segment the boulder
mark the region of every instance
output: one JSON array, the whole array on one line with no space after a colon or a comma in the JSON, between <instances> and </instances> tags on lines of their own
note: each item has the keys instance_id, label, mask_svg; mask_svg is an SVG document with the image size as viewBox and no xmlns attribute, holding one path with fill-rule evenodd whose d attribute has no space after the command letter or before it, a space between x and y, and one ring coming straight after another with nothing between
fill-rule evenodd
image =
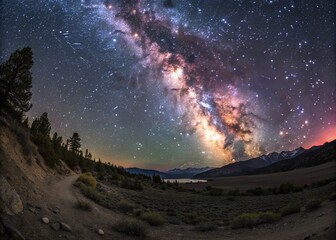
<instances>
[{"instance_id":1,"label":"boulder","mask_svg":"<svg viewBox=\"0 0 336 240\"><path fill-rule=\"evenodd\" d=\"M11 186L3 176L0 176L0 211L10 215L14 215L19 213L23 211L23 205L20 197L17 193L15 189Z\"/></svg>"},{"instance_id":2,"label":"boulder","mask_svg":"<svg viewBox=\"0 0 336 240\"><path fill-rule=\"evenodd\" d=\"M70 232L72 231L72 229L69 225L65 223L61 223L61 226L62 230Z\"/></svg>"}]
</instances>

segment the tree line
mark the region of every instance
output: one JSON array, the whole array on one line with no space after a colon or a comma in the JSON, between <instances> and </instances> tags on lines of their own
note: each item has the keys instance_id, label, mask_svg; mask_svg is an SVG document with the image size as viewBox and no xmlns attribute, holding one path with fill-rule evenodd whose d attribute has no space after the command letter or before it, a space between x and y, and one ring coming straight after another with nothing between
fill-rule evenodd
<instances>
[{"instance_id":1,"label":"tree line","mask_svg":"<svg viewBox=\"0 0 336 240\"><path fill-rule=\"evenodd\" d=\"M24 115L32 108L31 100L32 96L32 74L31 69L33 65L33 53L31 47L25 47L12 53L7 61L3 62L0 66L0 116L13 120L18 123L30 133L30 138L36 145L40 154L43 158L46 165L51 168L56 169L61 165L61 160L64 162L73 170L79 169L83 172L94 172L96 176L101 180L108 180L122 187L137 190L141 190L142 188L138 181L155 181L155 183L161 183L161 179L155 176L153 178L142 175L137 175L129 173L122 167L114 165L110 163L103 163L99 158L97 162L87 148L83 154L80 136L75 131L70 138L64 141L62 136L55 132L51 135L51 125L48 117L48 113L44 112L40 117L34 119L30 126L28 118Z\"/></svg>"}]
</instances>

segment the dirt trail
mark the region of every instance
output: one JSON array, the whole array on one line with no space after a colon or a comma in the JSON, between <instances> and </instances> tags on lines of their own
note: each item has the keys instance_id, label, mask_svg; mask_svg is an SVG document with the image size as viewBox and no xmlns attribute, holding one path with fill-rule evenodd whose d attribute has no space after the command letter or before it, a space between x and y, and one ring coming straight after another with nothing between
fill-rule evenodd
<instances>
[{"instance_id":1,"label":"dirt trail","mask_svg":"<svg viewBox=\"0 0 336 240\"><path fill-rule=\"evenodd\" d=\"M71 175L55 183L55 184L51 186L50 191L53 196L61 203L62 203L63 207L73 207L76 203L76 198L75 191L73 185L76 180L78 177L78 175Z\"/></svg>"}]
</instances>

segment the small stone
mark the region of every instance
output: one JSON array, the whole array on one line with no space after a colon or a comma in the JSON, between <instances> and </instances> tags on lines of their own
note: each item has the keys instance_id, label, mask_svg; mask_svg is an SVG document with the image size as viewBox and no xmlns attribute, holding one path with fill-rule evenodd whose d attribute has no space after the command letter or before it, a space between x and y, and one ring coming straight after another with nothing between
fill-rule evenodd
<instances>
[{"instance_id":1,"label":"small stone","mask_svg":"<svg viewBox=\"0 0 336 240\"><path fill-rule=\"evenodd\" d=\"M69 225L65 223L61 223L62 230L70 232L72 231L72 229Z\"/></svg>"},{"instance_id":2,"label":"small stone","mask_svg":"<svg viewBox=\"0 0 336 240\"><path fill-rule=\"evenodd\" d=\"M33 212L31 213L36 213L36 212L35 208L34 208L30 206L28 207L29 211Z\"/></svg>"},{"instance_id":3,"label":"small stone","mask_svg":"<svg viewBox=\"0 0 336 240\"><path fill-rule=\"evenodd\" d=\"M47 217L43 217L42 220L43 223L48 224L49 223L49 219Z\"/></svg>"},{"instance_id":4,"label":"small stone","mask_svg":"<svg viewBox=\"0 0 336 240\"><path fill-rule=\"evenodd\" d=\"M53 230L58 231L59 231L61 226L60 223L56 222L52 224L51 227Z\"/></svg>"},{"instance_id":5,"label":"small stone","mask_svg":"<svg viewBox=\"0 0 336 240\"><path fill-rule=\"evenodd\" d=\"M98 229L97 233L100 235L104 235L104 231L102 229Z\"/></svg>"}]
</instances>

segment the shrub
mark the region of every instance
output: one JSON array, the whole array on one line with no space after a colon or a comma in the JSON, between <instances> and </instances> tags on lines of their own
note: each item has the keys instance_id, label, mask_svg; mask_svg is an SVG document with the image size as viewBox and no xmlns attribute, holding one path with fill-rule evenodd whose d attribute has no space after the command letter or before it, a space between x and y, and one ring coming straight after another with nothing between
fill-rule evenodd
<instances>
[{"instance_id":1,"label":"shrub","mask_svg":"<svg viewBox=\"0 0 336 240\"><path fill-rule=\"evenodd\" d=\"M232 228L236 229L237 228L252 227L259 224L266 223L271 223L276 221L280 219L281 215L276 213L270 212L259 212L255 213L244 213L240 215L235 218L234 219L232 223Z\"/></svg>"},{"instance_id":2,"label":"shrub","mask_svg":"<svg viewBox=\"0 0 336 240\"><path fill-rule=\"evenodd\" d=\"M224 194L223 190L219 188L215 188L210 186L207 186L206 189L206 194L210 195L211 196L220 196Z\"/></svg>"},{"instance_id":3,"label":"shrub","mask_svg":"<svg viewBox=\"0 0 336 240\"><path fill-rule=\"evenodd\" d=\"M286 184L281 184L279 187L275 188L271 188L268 190L274 194L286 194L294 192L302 192L303 190L303 188L302 187L294 186L293 184L289 183L284 183Z\"/></svg>"},{"instance_id":4,"label":"shrub","mask_svg":"<svg viewBox=\"0 0 336 240\"><path fill-rule=\"evenodd\" d=\"M113 227L116 231L124 233L131 236L137 236L143 238L145 238L147 234L147 229L146 225L142 222L135 219L124 219L120 221L113 225Z\"/></svg>"},{"instance_id":5,"label":"shrub","mask_svg":"<svg viewBox=\"0 0 336 240\"><path fill-rule=\"evenodd\" d=\"M164 218L161 216L162 215L156 212L148 212L144 213L141 217L141 219L145 221L151 225L154 226L160 226L164 224Z\"/></svg>"},{"instance_id":6,"label":"shrub","mask_svg":"<svg viewBox=\"0 0 336 240\"><path fill-rule=\"evenodd\" d=\"M88 202L77 198L77 207L82 210L87 211L91 211L92 209L92 207L90 203Z\"/></svg>"},{"instance_id":7,"label":"shrub","mask_svg":"<svg viewBox=\"0 0 336 240\"><path fill-rule=\"evenodd\" d=\"M282 216L286 216L292 214L300 212L300 205L296 203L291 203L287 205L280 210Z\"/></svg>"},{"instance_id":8,"label":"shrub","mask_svg":"<svg viewBox=\"0 0 336 240\"><path fill-rule=\"evenodd\" d=\"M139 208L138 208L134 210L133 211L134 215L138 217L140 217L143 213L143 209Z\"/></svg>"},{"instance_id":9,"label":"shrub","mask_svg":"<svg viewBox=\"0 0 336 240\"><path fill-rule=\"evenodd\" d=\"M187 224L195 225L198 224L203 221L204 222L208 221L208 219L204 217L197 215L199 214L193 213L189 213L184 216L183 221Z\"/></svg>"},{"instance_id":10,"label":"shrub","mask_svg":"<svg viewBox=\"0 0 336 240\"><path fill-rule=\"evenodd\" d=\"M82 193L87 197L91 199L95 202L97 203L101 203L103 199L103 196L97 191L93 188L84 184L85 183L80 182L76 182L75 186L79 187L80 188Z\"/></svg>"},{"instance_id":11,"label":"shrub","mask_svg":"<svg viewBox=\"0 0 336 240\"><path fill-rule=\"evenodd\" d=\"M312 211L320 207L321 205L321 200L319 199L313 199L309 201L308 201L305 207L306 211Z\"/></svg>"},{"instance_id":12,"label":"shrub","mask_svg":"<svg viewBox=\"0 0 336 240\"><path fill-rule=\"evenodd\" d=\"M134 203L130 201L126 200L120 200L120 203L119 201L118 206L120 210L121 211L125 213L128 213L133 212L133 211L135 208L136 207Z\"/></svg>"},{"instance_id":13,"label":"shrub","mask_svg":"<svg viewBox=\"0 0 336 240\"><path fill-rule=\"evenodd\" d=\"M196 231L205 232L212 231L216 229L217 229L217 225L214 223L210 221L203 221L199 223L195 228Z\"/></svg>"},{"instance_id":14,"label":"shrub","mask_svg":"<svg viewBox=\"0 0 336 240\"><path fill-rule=\"evenodd\" d=\"M93 187L91 188L95 189L97 185L96 179L94 178L90 172L86 172L86 173L81 174L77 180L78 181L83 183L88 186Z\"/></svg>"},{"instance_id":15,"label":"shrub","mask_svg":"<svg viewBox=\"0 0 336 240\"><path fill-rule=\"evenodd\" d=\"M235 189L228 191L228 193L226 194L233 196L239 196L240 194L240 193L239 189Z\"/></svg>"},{"instance_id":16,"label":"shrub","mask_svg":"<svg viewBox=\"0 0 336 240\"><path fill-rule=\"evenodd\" d=\"M258 187L254 189L248 189L246 192L247 195L254 196L256 196L267 195L271 193L267 190L260 187Z\"/></svg>"},{"instance_id":17,"label":"shrub","mask_svg":"<svg viewBox=\"0 0 336 240\"><path fill-rule=\"evenodd\" d=\"M311 188L317 188L328 184L336 180L334 179L336 178L331 178L329 179L322 180L315 182L314 181L311 185Z\"/></svg>"}]
</instances>

